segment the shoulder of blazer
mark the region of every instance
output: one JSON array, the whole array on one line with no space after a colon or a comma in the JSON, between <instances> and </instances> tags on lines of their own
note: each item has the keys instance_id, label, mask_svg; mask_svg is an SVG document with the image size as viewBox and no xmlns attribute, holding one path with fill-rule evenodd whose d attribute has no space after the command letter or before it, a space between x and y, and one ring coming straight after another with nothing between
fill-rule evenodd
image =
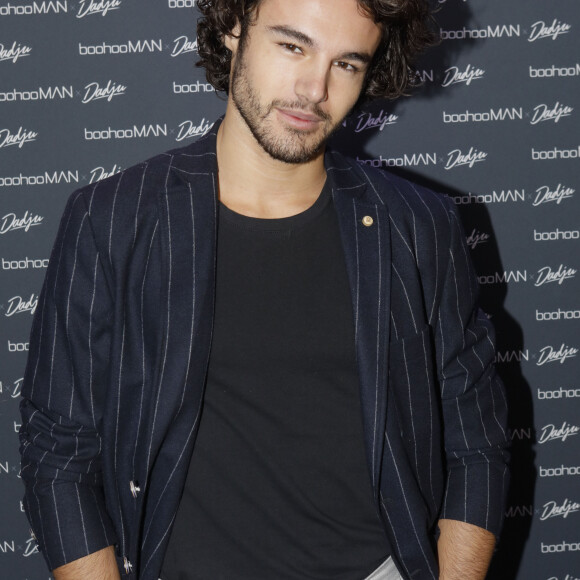
<instances>
[{"instance_id":1,"label":"shoulder of blazer","mask_svg":"<svg viewBox=\"0 0 580 580\"><path fill-rule=\"evenodd\" d=\"M76 192L92 198L96 193L105 207L117 203L123 203L126 199L131 205L136 197L141 197L141 204L146 204L161 194L169 194L176 189L182 188L185 182L180 176L190 174L197 171L212 173L217 171L217 164L215 152L215 140L217 129L214 128L203 137L188 146L177 148L164 152L132 166L118 173L92 184L85 186Z\"/></svg>"},{"instance_id":2,"label":"shoulder of blazer","mask_svg":"<svg viewBox=\"0 0 580 580\"><path fill-rule=\"evenodd\" d=\"M217 163L215 155L215 139L217 128L213 128L210 132L192 144L162 153L97 182L85 186L75 191L71 197L75 199L81 198L87 209L97 242L106 247L111 245L111 238L115 238L117 249L125 247L136 237L136 229L153 227L159 219L159 204L166 196L189 191L188 181L191 185L191 176L204 171L210 173L217 173Z\"/></svg>"},{"instance_id":3,"label":"shoulder of blazer","mask_svg":"<svg viewBox=\"0 0 580 580\"><path fill-rule=\"evenodd\" d=\"M348 180L352 182L365 183L367 187L363 197L365 202L385 205L393 218L400 219L411 218L417 220L424 219L428 221L434 220L438 223L449 223L450 214L454 212L453 203L448 195L435 191L394 174L390 171L376 168L360 163L335 151L330 151L327 158L327 164L341 169L341 175L345 175L347 168L350 173Z\"/></svg>"}]
</instances>

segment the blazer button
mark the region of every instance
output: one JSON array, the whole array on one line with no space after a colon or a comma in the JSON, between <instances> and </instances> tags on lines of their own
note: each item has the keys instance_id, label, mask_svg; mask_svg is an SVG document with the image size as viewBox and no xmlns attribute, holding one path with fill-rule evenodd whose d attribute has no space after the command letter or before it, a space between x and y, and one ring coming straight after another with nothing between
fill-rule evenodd
<instances>
[{"instance_id":1,"label":"blazer button","mask_svg":"<svg viewBox=\"0 0 580 580\"><path fill-rule=\"evenodd\" d=\"M372 217L367 215L362 218L362 222L365 226L369 227L373 225L374 221Z\"/></svg>"},{"instance_id":2,"label":"blazer button","mask_svg":"<svg viewBox=\"0 0 580 580\"><path fill-rule=\"evenodd\" d=\"M136 481L130 481L130 489L131 493L134 498L138 498L137 497L141 490Z\"/></svg>"}]
</instances>

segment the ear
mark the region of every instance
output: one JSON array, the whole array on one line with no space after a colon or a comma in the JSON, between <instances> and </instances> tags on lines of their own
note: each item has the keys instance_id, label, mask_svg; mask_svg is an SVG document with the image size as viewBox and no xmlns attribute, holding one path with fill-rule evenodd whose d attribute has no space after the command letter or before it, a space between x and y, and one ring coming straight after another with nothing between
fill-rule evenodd
<instances>
[{"instance_id":1,"label":"ear","mask_svg":"<svg viewBox=\"0 0 580 580\"><path fill-rule=\"evenodd\" d=\"M234 56L238 47L241 30L241 25L239 21L238 21L235 26L230 32L229 34L225 35L224 39L224 43L225 47L231 51Z\"/></svg>"}]
</instances>

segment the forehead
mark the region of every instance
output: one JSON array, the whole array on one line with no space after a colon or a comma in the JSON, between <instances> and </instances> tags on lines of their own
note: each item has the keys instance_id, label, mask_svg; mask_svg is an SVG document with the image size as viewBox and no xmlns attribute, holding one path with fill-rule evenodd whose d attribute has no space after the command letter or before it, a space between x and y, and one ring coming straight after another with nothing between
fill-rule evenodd
<instances>
[{"instance_id":1,"label":"forehead","mask_svg":"<svg viewBox=\"0 0 580 580\"><path fill-rule=\"evenodd\" d=\"M280 26L287 26L299 31L314 40L321 48L341 52L347 52L352 51L374 53L380 41L382 34L382 29L367 15L363 11L356 0L262 0L259 5L255 24L259 27Z\"/></svg>"}]
</instances>

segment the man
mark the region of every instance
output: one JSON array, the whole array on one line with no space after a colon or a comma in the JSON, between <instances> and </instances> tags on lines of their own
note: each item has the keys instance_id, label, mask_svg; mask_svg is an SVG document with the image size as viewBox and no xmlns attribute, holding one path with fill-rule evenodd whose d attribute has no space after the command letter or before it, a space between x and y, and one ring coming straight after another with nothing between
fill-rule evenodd
<instances>
[{"instance_id":1,"label":"man","mask_svg":"<svg viewBox=\"0 0 580 580\"><path fill-rule=\"evenodd\" d=\"M34 324L22 406L22 476L27 486L25 507L39 544L57 580L129 577L147 579L474 579L484 578L500 526L506 482L505 398L493 370L494 352L490 324L474 305L476 286L454 205L445 198L387 174L371 171L325 149L325 141L363 94L395 96L408 84L410 58L429 39L426 5L417 1L298 0L224 1L198 1L204 17L199 28L200 55L216 88L229 91L226 115L210 135L187 148L172 151L75 193L68 201Z\"/></svg>"}]
</instances>

